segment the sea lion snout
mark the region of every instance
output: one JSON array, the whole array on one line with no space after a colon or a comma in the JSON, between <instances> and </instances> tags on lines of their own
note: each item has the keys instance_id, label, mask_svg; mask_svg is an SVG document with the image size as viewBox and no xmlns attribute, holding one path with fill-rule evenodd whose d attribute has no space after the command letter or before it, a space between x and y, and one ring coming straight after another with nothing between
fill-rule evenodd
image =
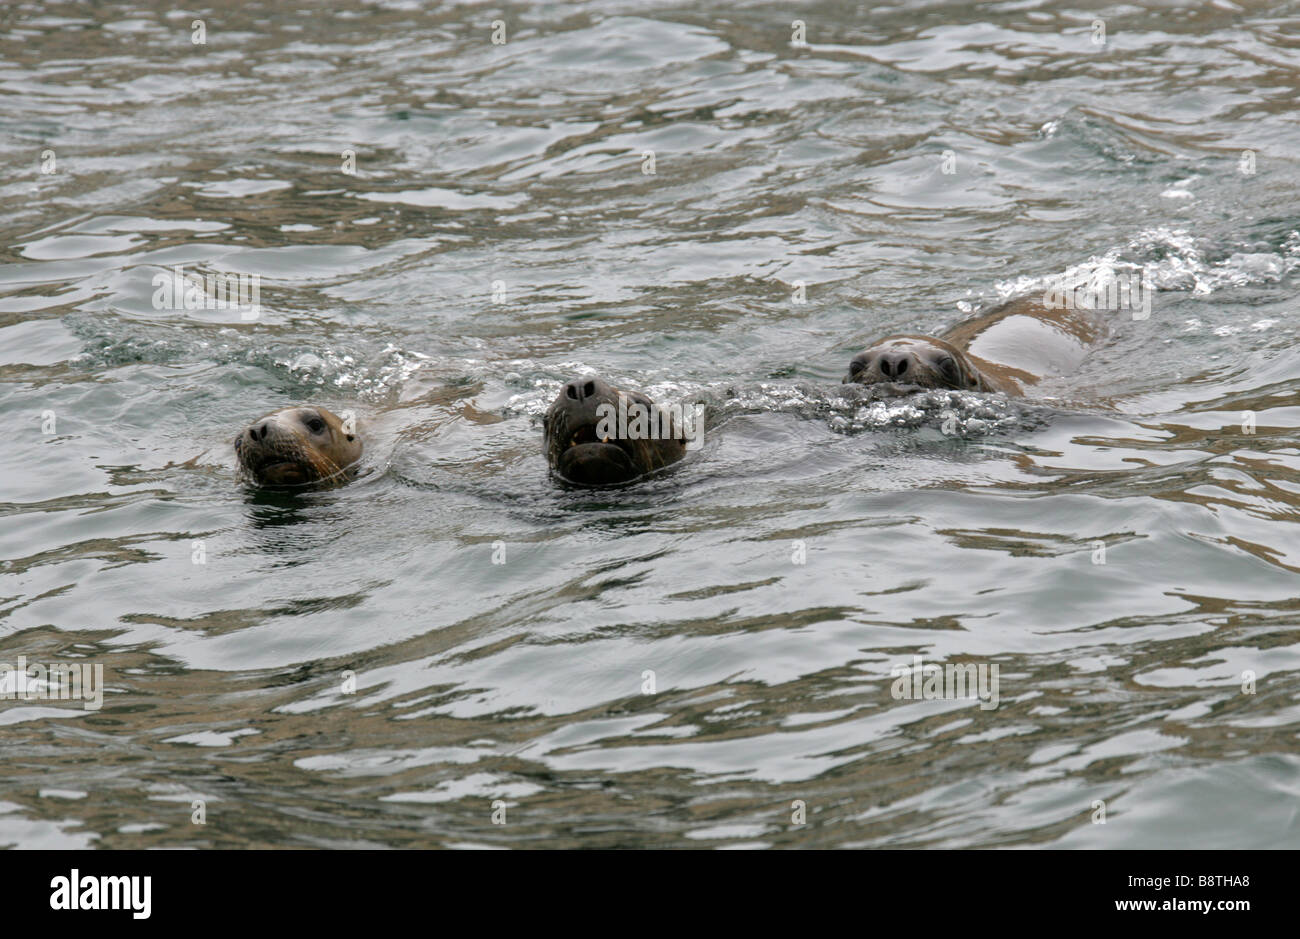
<instances>
[{"instance_id":1,"label":"sea lion snout","mask_svg":"<svg viewBox=\"0 0 1300 939\"><path fill-rule=\"evenodd\" d=\"M245 432L250 442L254 444L270 442L276 438L284 435L285 431L281 421L277 419L277 415L268 415L249 426Z\"/></svg>"},{"instance_id":2,"label":"sea lion snout","mask_svg":"<svg viewBox=\"0 0 1300 939\"><path fill-rule=\"evenodd\" d=\"M565 384L562 392L565 398L574 401L580 402L597 397L598 391L607 392L609 387L606 383L596 377L586 379L575 379Z\"/></svg>"},{"instance_id":3,"label":"sea lion snout","mask_svg":"<svg viewBox=\"0 0 1300 939\"><path fill-rule=\"evenodd\" d=\"M843 383L898 386L900 392L925 388L944 388L968 390L988 390L981 374L962 351L941 339L925 336L895 336L882 339L856 355L851 362Z\"/></svg>"},{"instance_id":4,"label":"sea lion snout","mask_svg":"<svg viewBox=\"0 0 1300 939\"><path fill-rule=\"evenodd\" d=\"M894 380L903 380L904 376L908 369L910 356L901 352L887 352L881 354L877 361L880 372L887 378Z\"/></svg>"}]
</instances>

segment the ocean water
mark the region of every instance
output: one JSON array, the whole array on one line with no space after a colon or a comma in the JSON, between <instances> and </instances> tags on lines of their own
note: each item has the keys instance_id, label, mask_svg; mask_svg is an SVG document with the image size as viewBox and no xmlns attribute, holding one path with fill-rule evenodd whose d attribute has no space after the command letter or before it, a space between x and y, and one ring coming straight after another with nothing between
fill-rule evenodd
<instances>
[{"instance_id":1,"label":"ocean water","mask_svg":"<svg viewBox=\"0 0 1300 939\"><path fill-rule=\"evenodd\" d=\"M191 10L141 1L7 3L0 10L0 415L0 661L101 666L102 702L25 698L12 671L0 685L0 845L27 847L1300 847L1300 126L1300 7L1293 3L907 3L580 3L552 4L207 2ZM839 382L854 351L889 331L937 332L1006 298L1112 273L1143 277L1152 290L1150 316L1112 315L1109 336L1075 372L1047 380L1026 400L951 393L881 401ZM615 491L573 491L548 478L539 419L565 379L595 373L668 402L706 405L705 446L671 471ZM358 414L368 446L361 477L344 489L291 495L252 492L236 478L231 439L250 419L303 401ZM997 699L898 697L898 668L921 662L997 667ZM257 312L154 302L176 266L194 274L257 277Z\"/></svg>"}]
</instances>

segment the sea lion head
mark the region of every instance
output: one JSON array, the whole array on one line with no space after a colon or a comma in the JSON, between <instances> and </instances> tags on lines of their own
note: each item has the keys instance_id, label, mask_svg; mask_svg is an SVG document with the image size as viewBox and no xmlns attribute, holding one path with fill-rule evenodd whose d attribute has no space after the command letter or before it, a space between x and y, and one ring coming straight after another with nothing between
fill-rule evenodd
<instances>
[{"instance_id":1,"label":"sea lion head","mask_svg":"<svg viewBox=\"0 0 1300 939\"><path fill-rule=\"evenodd\" d=\"M347 480L349 470L360 458L363 447L351 417L347 422L324 408L313 406L296 406L275 411L253 422L235 438L234 446L242 471L255 484L274 487L341 482Z\"/></svg>"},{"instance_id":2,"label":"sea lion head","mask_svg":"<svg viewBox=\"0 0 1300 939\"><path fill-rule=\"evenodd\" d=\"M551 470L563 481L582 486L601 486L627 482L674 462L686 453L683 431L671 414L660 409L643 393L615 388L597 377L585 376L570 381L563 386L547 413L544 422L544 447Z\"/></svg>"},{"instance_id":3,"label":"sea lion head","mask_svg":"<svg viewBox=\"0 0 1300 939\"><path fill-rule=\"evenodd\" d=\"M896 335L881 339L853 357L843 383L876 384L888 383L901 391L934 388L985 391L993 390L991 385L962 350L941 339L919 335Z\"/></svg>"}]
</instances>

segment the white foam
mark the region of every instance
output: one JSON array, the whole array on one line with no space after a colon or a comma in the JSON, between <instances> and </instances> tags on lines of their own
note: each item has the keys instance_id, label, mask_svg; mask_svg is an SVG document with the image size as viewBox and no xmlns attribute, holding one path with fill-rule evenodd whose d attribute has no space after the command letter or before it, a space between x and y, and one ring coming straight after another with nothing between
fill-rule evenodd
<instances>
[{"instance_id":1,"label":"white foam","mask_svg":"<svg viewBox=\"0 0 1300 939\"><path fill-rule=\"evenodd\" d=\"M1189 231L1162 227L1142 231L1125 245L1113 247L1100 256L1094 256L1057 274L1042 276L1023 276L998 282L995 287L1001 300L1045 290L1058 284L1067 290L1083 287L1101 291L1120 274L1138 274L1155 290L1185 290L1202 297L1222 288L1279 282L1300 264L1300 232L1291 232L1280 252L1234 253L1222 261L1210 262Z\"/></svg>"}]
</instances>

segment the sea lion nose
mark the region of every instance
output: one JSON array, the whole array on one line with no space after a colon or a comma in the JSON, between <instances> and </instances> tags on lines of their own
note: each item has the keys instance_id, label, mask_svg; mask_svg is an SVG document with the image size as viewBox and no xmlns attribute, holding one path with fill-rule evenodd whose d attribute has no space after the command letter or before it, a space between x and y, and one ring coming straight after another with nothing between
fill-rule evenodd
<instances>
[{"instance_id":1,"label":"sea lion nose","mask_svg":"<svg viewBox=\"0 0 1300 939\"><path fill-rule=\"evenodd\" d=\"M596 386L594 381L590 379L576 379L566 384L564 388L564 394L569 399L580 402L596 393Z\"/></svg>"},{"instance_id":2,"label":"sea lion nose","mask_svg":"<svg viewBox=\"0 0 1300 939\"><path fill-rule=\"evenodd\" d=\"M907 371L909 356L905 353L885 353L880 356L878 365L881 372L886 378L899 378Z\"/></svg>"},{"instance_id":3,"label":"sea lion nose","mask_svg":"<svg viewBox=\"0 0 1300 939\"><path fill-rule=\"evenodd\" d=\"M269 429L270 421L263 419L250 426L248 431L249 435L253 441L259 441L265 439Z\"/></svg>"}]
</instances>

